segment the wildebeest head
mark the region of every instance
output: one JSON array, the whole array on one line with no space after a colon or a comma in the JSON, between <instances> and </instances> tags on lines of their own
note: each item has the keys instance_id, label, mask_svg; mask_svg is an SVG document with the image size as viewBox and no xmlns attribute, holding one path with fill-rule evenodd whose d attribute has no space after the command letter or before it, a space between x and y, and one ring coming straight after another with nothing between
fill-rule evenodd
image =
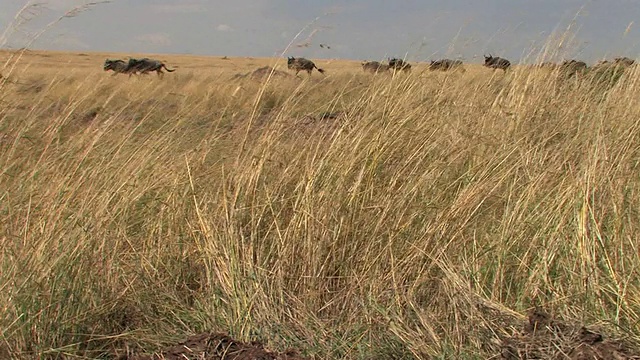
<instances>
[{"instance_id":1,"label":"wildebeest head","mask_svg":"<svg viewBox=\"0 0 640 360\"><path fill-rule=\"evenodd\" d=\"M106 71L111 70L116 71L120 69L125 69L123 68L127 66L123 60L118 60L106 59L103 67L104 71Z\"/></svg>"},{"instance_id":2,"label":"wildebeest head","mask_svg":"<svg viewBox=\"0 0 640 360\"><path fill-rule=\"evenodd\" d=\"M121 73L131 73L127 68L127 64L122 60L117 59L117 60L110 59L106 59L103 67L104 71L108 71L110 70L114 72L113 76L114 76Z\"/></svg>"},{"instance_id":3,"label":"wildebeest head","mask_svg":"<svg viewBox=\"0 0 640 360\"><path fill-rule=\"evenodd\" d=\"M501 69L505 71L511 66L510 62L506 59L499 57L495 57L490 54L488 56L484 54L485 63L484 61L484 66L495 69Z\"/></svg>"},{"instance_id":4,"label":"wildebeest head","mask_svg":"<svg viewBox=\"0 0 640 360\"><path fill-rule=\"evenodd\" d=\"M110 70L110 69L112 65L113 60L109 59L106 59L104 63L103 69L106 71Z\"/></svg>"}]
</instances>

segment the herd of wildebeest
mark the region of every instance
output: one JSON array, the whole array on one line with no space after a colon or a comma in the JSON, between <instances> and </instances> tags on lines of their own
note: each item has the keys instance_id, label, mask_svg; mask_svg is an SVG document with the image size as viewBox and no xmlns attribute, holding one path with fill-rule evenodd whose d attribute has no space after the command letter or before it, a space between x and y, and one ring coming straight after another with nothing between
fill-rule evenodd
<instances>
[{"instance_id":1,"label":"herd of wildebeest","mask_svg":"<svg viewBox=\"0 0 640 360\"><path fill-rule=\"evenodd\" d=\"M145 74L155 71L160 78L164 75L163 69L170 73L176 69L169 69L162 61L146 58L138 59L132 58L127 61L107 59L104 64L104 71L114 71L114 76L118 74L126 74L130 75ZM412 68L411 64L402 59L396 58L389 58L386 63L375 61L363 61L361 65L364 72L373 73L382 73L392 71L410 72ZM577 60L566 60L560 63L545 62L537 66L541 68L557 69L570 76L586 72L590 67L585 62ZM288 69L294 71L296 76L301 71L306 71L310 77L314 69L321 73L325 73L324 69L318 68L314 62L305 58L288 57L287 65ZM465 71L462 60L441 59L430 62L428 69L432 71ZM511 62L506 59L490 55L484 55L484 66L496 70L508 71L511 67ZM635 64L635 60L625 57L618 57L611 61L606 60L600 61L590 68L594 69L615 66L628 67Z\"/></svg>"},{"instance_id":2,"label":"herd of wildebeest","mask_svg":"<svg viewBox=\"0 0 640 360\"><path fill-rule=\"evenodd\" d=\"M127 74L130 76L136 74L146 74L155 71L159 77L163 76L163 68L170 73L176 70L174 69L169 69L163 62L147 58L138 59L130 58L128 62L121 60L115 60L107 59L104 64L104 70L106 71L113 70L114 75L121 74Z\"/></svg>"}]
</instances>

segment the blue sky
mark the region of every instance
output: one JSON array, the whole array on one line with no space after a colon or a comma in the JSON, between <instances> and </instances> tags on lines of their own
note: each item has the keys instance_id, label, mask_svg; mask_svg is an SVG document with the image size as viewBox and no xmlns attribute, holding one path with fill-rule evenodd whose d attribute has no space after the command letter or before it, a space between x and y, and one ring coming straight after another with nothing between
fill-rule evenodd
<instances>
[{"instance_id":1,"label":"blue sky","mask_svg":"<svg viewBox=\"0 0 640 360\"><path fill-rule=\"evenodd\" d=\"M314 58L384 59L390 56L406 57L414 62L444 57L461 58L468 62L480 62L484 52L502 56L516 61L532 62L546 44L559 44L548 39L566 34L567 38L553 60L577 58L592 62L605 57L624 56L635 58L640 51L640 0L397 0L345 0L341 1L319 0L113 0L70 18L65 18L46 31L34 44L33 48L63 50L137 53L180 53L224 56L279 56L290 43L294 44L284 55ZM41 0L37 2L48 4L31 13L27 22L11 28L12 20L26 0L0 0L0 30L13 29L5 40L5 46L20 47L36 32L68 10L87 2L80 0ZM319 45L328 44L330 49Z\"/></svg>"}]
</instances>

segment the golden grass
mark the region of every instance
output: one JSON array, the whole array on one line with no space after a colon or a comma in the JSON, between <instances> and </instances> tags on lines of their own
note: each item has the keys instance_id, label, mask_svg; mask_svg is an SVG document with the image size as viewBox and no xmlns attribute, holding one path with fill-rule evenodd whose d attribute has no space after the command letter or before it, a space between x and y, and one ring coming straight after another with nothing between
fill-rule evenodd
<instances>
[{"instance_id":1,"label":"golden grass","mask_svg":"<svg viewBox=\"0 0 640 360\"><path fill-rule=\"evenodd\" d=\"M28 51L12 71L4 68L0 91L0 357L34 358L62 356L94 358L133 349L153 350L163 343L203 330L227 331L243 339L266 339L272 347L294 346L320 358L487 358L498 353L499 342L531 306L542 305L567 318L600 324L613 333L637 338L640 317L638 272L640 117L638 74L630 68L616 83L586 77L566 80L556 74L521 68L506 74L467 64L467 73L430 73L422 63L409 75L364 75L358 62L316 60L328 73L262 82L248 79L232 80L233 75L275 64L277 60L155 55L177 70L163 78L112 76L102 71L103 59L119 57L111 54L80 54ZM279 69L286 70L285 59L279 59Z\"/></svg>"}]
</instances>

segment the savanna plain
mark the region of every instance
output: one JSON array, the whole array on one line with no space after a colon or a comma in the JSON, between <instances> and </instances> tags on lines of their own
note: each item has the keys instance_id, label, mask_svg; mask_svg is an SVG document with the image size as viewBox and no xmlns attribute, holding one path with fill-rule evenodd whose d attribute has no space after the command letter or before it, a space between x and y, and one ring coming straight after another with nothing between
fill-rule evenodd
<instances>
[{"instance_id":1,"label":"savanna plain","mask_svg":"<svg viewBox=\"0 0 640 360\"><path fill-rule=\"evenodd\" d=\"M429 72L426 64L414 63L411 74L365 74L357 61L312 59L327 73L295 76L237 77L266 65L287 72L285 59L151 55L177 70L164 75L114 76L102 70L104 60L130 54L27 52L0 52L0 256L0 357L27 359L112 359L148 355L200 333L224 333L247 344L254 341L273 351L296 350L297 356L321 359L448 359L535 358L580 359L586 348L609 341L618 345L602 352L601 359L631 358L640 334L640 264L638 242L640 231L640 75L633 67L597 77L584 74L567 77L555 71L520 65L505 73L466 63L466 72ZM586 334L603 334L596 340L575 340ZM536 337L546 328L547 338Z\"/></svg>"}]
</instances>

